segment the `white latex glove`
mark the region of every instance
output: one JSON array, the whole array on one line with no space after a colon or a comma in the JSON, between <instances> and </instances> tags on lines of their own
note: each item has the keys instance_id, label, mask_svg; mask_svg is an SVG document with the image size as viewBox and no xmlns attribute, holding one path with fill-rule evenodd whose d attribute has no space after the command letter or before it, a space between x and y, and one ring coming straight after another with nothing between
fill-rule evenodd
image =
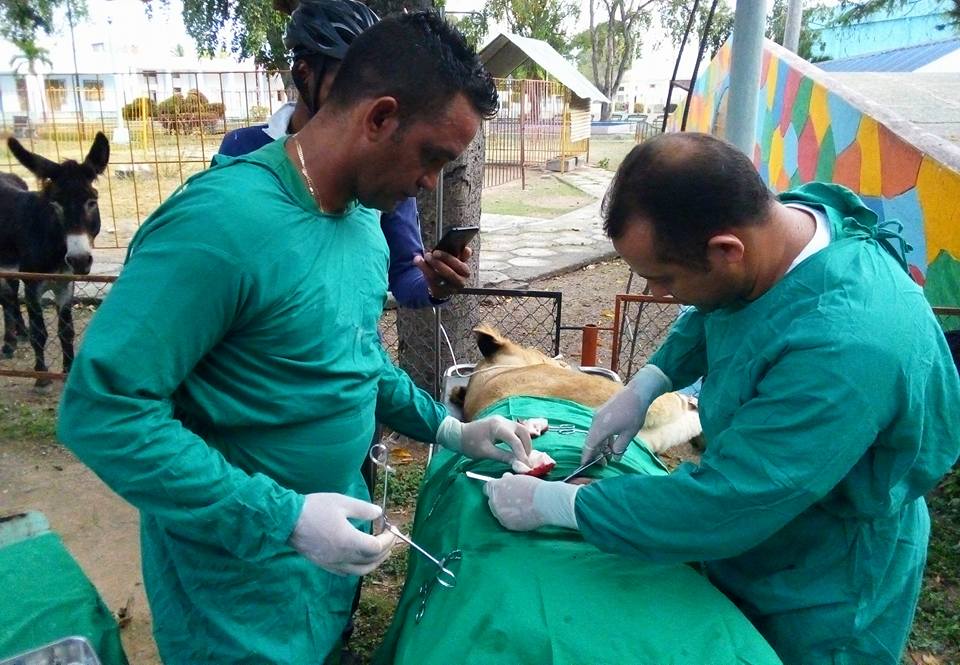
<instances>
[{"instance_id":1,"label":"white latex glove","mask_svg":"<svg viewBox=\"0 0 960 665\"><path fill-rule=\"evenodd\" d=\"M614 455L621 455L643 426L647 412L652 402L658 397L671 389L671 380L655 365L644 365L629 383L597 410L585 442L581 459L581 465L594 459L601 453L608 442Z\"/></svg>"},{"instance_id":2,"label":"white latex glove","mask_svg":"<svg viewBox=\"0 0 960 665\"><path fill-rule=\"evenodd\" d=\"M511 465L515 459L529 466L529 456L531 449L531 436L528 427L521 423L512 421L498 414L467 423L463 423L448 415L441 423L436 434L437 443L449 449L472 458L484 458L496 460ZM511 452L494 445L498 441L503 441L510 446Z\"/></svg>"},{"instance_id":3,"label":"white latex glove","mask_svg":"<svg viewBox=\"0 0 960 665\"><path fill-rule=\"evenodd\" d=\"M505 528L516 531L527 531L550 525L574 529L578 529L574 508L576 495L581 486L555 481L546 481L530 476L506 473L500 478L487 482L484 486L484 491L488 498L488 504L492 513Z\"/></svg>"},{"instance_id":4,"label":"white latex glove","mask_svg":"<svg viewBox=\"0 0 960 665\"><path fill-rule=\"evenodd\" d=\"M336 493L315 493L306 495L303 508L290 539L290 544L302 554L322 568L337 575L365 575L377 568L389 555L396 536L387 531L375 536L366 533L353 526L347 518L370 522L382 516L381 508L374 504Z\"/></svg>"}]
</instances>

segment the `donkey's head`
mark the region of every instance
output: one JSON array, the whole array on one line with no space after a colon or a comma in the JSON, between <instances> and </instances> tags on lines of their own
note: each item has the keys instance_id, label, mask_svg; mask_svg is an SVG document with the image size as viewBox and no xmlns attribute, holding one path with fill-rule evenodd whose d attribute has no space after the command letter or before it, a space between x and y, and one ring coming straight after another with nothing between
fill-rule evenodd
<instances>
[{"instance_id":1,"label":"donkey's head","mask_svg":"<svg viewBox=\"0 0 960 665\"><path fill-rule=\"evenodd\" d=\"M41 183L41 195L52 209L53 213L63 232L66 248L65 261L75 274L88 274L92 265L92 246L101 224L97 199L99 194L92 184L105 169L109 159L109 143L103 132L98 132L89 151L82 164L70 159L59 164L27 150L14 138L8 138L9 149L18 161L38 177Z\"/></svg>"}]
</instances>

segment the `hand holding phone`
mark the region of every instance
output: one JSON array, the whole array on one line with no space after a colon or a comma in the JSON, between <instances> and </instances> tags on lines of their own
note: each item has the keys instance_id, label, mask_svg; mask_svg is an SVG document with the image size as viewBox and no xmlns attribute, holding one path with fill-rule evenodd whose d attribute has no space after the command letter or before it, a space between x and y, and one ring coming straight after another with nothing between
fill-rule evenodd
<instances>
[{"instance_id":1,"label":"hand holding phone","mask_svg":"<svg viewBox=\"0 0 960 665\"><path fill-rule=\"evenodd\" d=\"M463 226L448 228L440 239L435 248L450 254L455 257L459 257L468 243L476 236L479 231L479 226Z\"/></svg>"}]
</instances>

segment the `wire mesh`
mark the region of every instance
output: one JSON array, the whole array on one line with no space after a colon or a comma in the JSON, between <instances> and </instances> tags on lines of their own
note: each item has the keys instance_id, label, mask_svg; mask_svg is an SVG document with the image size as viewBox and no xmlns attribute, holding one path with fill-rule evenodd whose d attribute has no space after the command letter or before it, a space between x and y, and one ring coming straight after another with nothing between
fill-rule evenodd
<instances>
[{"instance_id":1,"label":"wire mesh","mask_svg":"<svg viewBox=\"0 0 960 665\"><path fill-rule=\"evenodd\" d=\"M624 382L628 381L646 362L663 341L679 312L679 305L674 299L638 294L618 294L615 299L613 353L611 369L617 372Z\"/></svg>"},{"instance_id":2,"label":"wire mesh","mask_svg":"<svg viewBox=\"0 0 960 665\"><path fill-rule=\"evenodd\" d=\"M16 285L19 317L11 317L5 310L3 350L0 354L0 376L34 378L43 380L64 378L65 351L70 358L78 347L91 318L116 278L107 276L87 276L45 275L26 273L0 273L0 279L8 285ZM69 309L69 317L63 321L72 328L72 349L69 336L64 336L68 343L65 349L60 336L61 311L53 296L52 289L59 285L72 285L74 293ZM40 303L44 326L36 337L30 328L29 314L25 297L26 284L41 283ZM38 354L34 349L34 345L40 349Z\"/></svg>"}]
</instances>

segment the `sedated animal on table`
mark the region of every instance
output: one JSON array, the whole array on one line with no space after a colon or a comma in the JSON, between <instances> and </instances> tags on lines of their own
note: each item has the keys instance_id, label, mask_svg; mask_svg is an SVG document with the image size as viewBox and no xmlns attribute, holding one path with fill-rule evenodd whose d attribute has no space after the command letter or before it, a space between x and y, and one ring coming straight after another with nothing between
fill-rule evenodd
<instances>
[{"instance_id":1,"label":"sedated animal on table","mask_svg":"<svg viewBox=\"0 0 960 665\"><path fill-rule=\"evenodd\" d=\"M521 346L502 336L496 329L480 326L474 329L483 359L476 364L467 387L454 396L462 404L465 418L470 419L493 403L512 395L540 396L566 399L593 408L599 407L624 386L619 383L599 376L577 371L564 362L547 356L538 350ZM698 436L702 433L696 399L678 392L670 392L655 400L648 411L644 426L638 435L655 454L692 440L699 444Z\"/></svg>"},{"instance_id":2,"label":"sedated animal on table","mask_svg":"<svg viewBox=\"0 0 960 665\"><path fill-rule=\"evenodd\" d=\"M16 159L39 179L40 191L30 192L23 180L9 173L0 178L0 272L60 273L89 274L93 263L92 248L101 224L94 180L105 170L109 160L109 143L103 132L98 132L84 161L66 160L60 164L28 150L15 138L8 138L8 147ZM58 334L63 354L63 370L68 372L72 363L74 334L72 313L73 281L31 281L24 281L24 296L29 322L29 339L35 355L35 371L47 372L44 356L47 334L42 312L41 297L48 290L53 291L58 313ZM20 309L18 280L0 280L0 296L4 317L4 337L0 356L11 358L24 327ZM49 386L50 379L37 379L37 387Z\"/></svg>"}]
</instances>

